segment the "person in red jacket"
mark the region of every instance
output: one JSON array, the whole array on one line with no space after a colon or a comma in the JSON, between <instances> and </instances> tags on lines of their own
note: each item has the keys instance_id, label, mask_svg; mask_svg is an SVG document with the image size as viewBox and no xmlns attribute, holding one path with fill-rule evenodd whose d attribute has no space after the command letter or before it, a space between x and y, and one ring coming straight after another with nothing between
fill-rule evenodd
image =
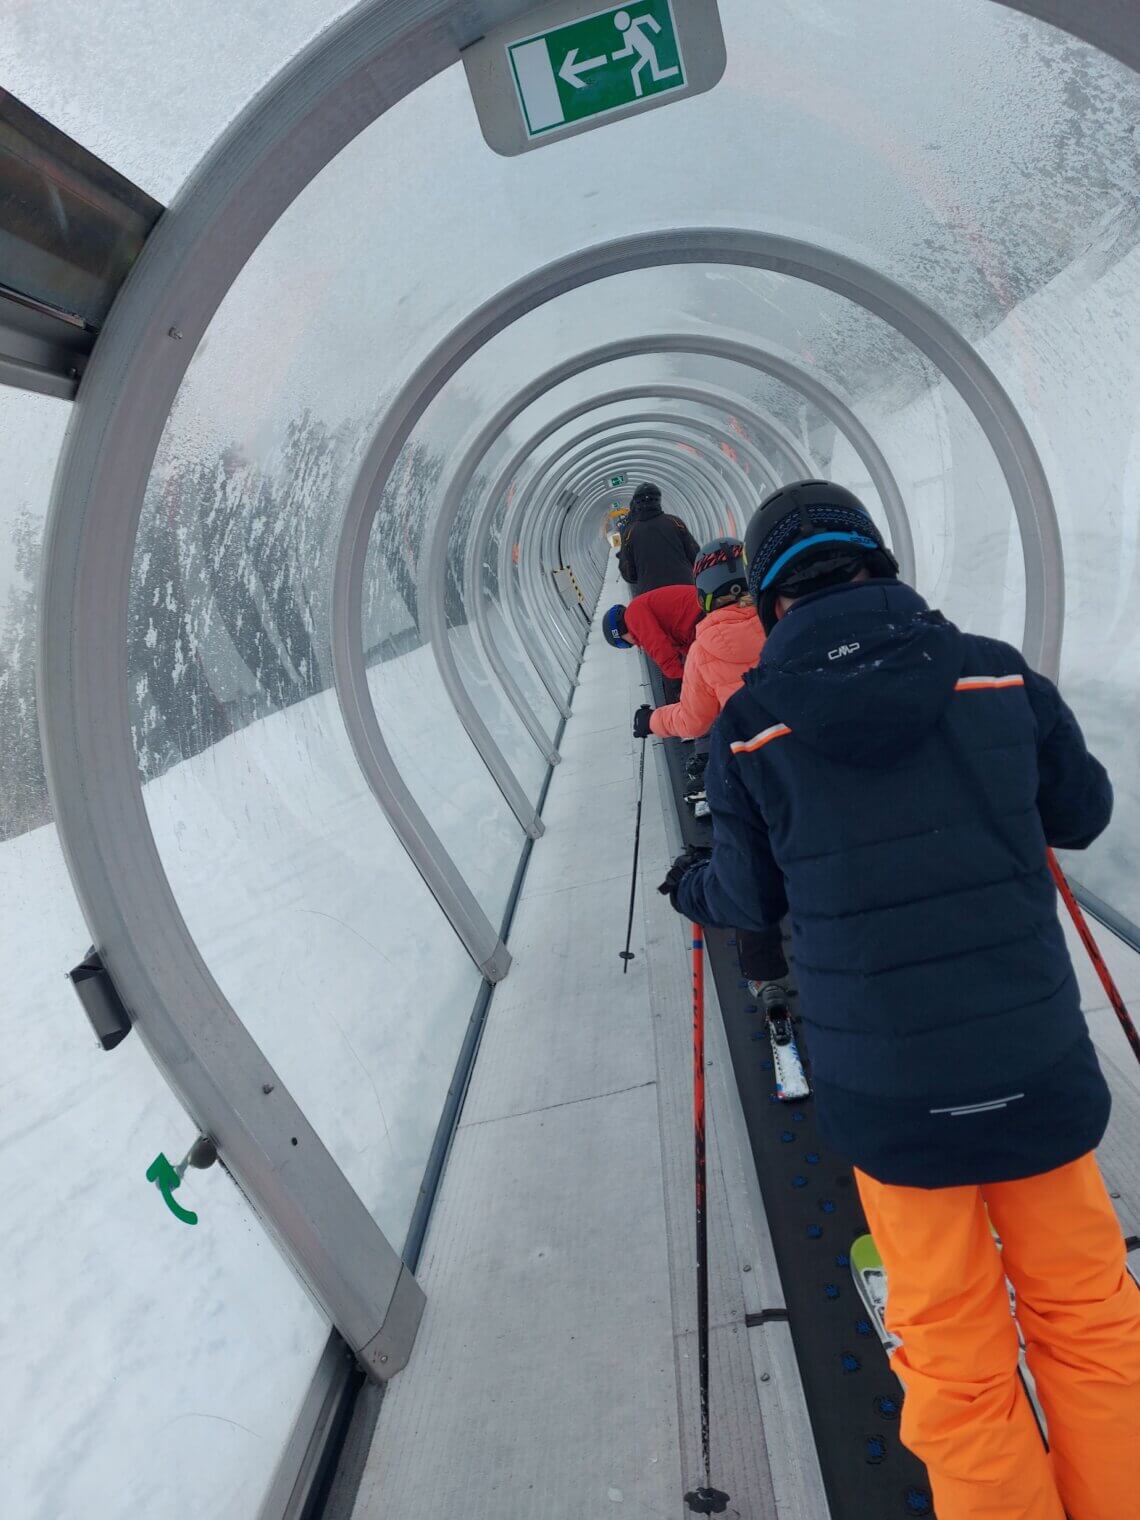
<instances>
[{"instance_id":1,"label":"person in red jacket","mask_svg":"<svg viewBox=\"0 0 1140 1520\"><path fill-rule=\"evenodd\" d=\"M700 738L707 734L726 703L743 685L745 674L757 665L767 636L749 594L742 541L728 537L717 539L701 547L694 565L696 591L702 614L685 665L679 700L654 710L646 703L635 712L633 730L635 737L647 738L649 734L686 739ZM738 957L753 996L760 996L764 982L781 981L788 973L779 925L760 931L737 929Z\"/></svg>"},{"instance_id":2,"label":"person in red jacket","mask_svg":"<svg viewBox=\"0 0 1140 1520\"><path fill-rule=\"evenodd\" d=\"M696 588L690 584L664 586L637 596L627 605L616 604L607 611L602 622L603 634L610 647L621 649L640 647L657 664L666 682L666 690L674 699L679 695L685 659L692 645L701 609Z\"/></svg>"}]
</instances>

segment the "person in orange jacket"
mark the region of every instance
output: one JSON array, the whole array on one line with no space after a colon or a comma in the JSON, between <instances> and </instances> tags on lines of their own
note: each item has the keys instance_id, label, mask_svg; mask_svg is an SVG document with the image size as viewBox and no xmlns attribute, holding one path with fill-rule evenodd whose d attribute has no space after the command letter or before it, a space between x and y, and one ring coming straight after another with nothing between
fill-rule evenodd
<instances>
[{"instance_id":1,"label":"person in orange jacket","mask_svg":"<svg viewBox=\"0 0 1140 1520\"><path fill-rule=\"evenodd\" d=\"M647 704L637 710L634 720L634 737L647 738L650 732L662 737L696 739L708 734L727 701L742 687L745 674L757 665L765 640L765 631L748 592L743 543L725 536L702 546L694 565L696 591L702 615L685 662L679 700L652 710ZM739 963L753 995L758 997L765 982L782 980L788 973L779 926L761 931L737 930Z\"/></svg>"},{"instance_id":2,"label":"person in orange jacket","mask_svg":"<svg viewBox=\"0 0 1140 1520\"><path fill-rule=\"evenodd\" d=\"M747 591L742 542L731 538L720 538L702 547L695 564L697 594L703 616L696 626L694 641L685 663L679 701L650 711L647 720L648 731L659 736L693 739L706 735L728 699L741 688L745 673L757 664L766 636Z\"/></svg>"}]
</instances>

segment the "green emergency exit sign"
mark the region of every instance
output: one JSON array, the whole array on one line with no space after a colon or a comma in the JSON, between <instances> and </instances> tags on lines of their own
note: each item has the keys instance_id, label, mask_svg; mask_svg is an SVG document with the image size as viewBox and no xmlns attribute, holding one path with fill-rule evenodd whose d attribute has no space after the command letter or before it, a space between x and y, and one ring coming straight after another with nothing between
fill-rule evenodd
<instances>
[{"instance_id":1,"label":"green emergency exit sign","mask_svg":"<svg viewBox=\"0 0 1140 1520\"><path fill-rule=\"evenodd\" d=\"M525 39L508 47L513 75L528 134L535 136L586 118L608 114L631 105L646 96L685 87L685 74L670 0L631 0L627 3L594 13L564 26Z\"/></svg>"},{"instance_id":2,"label":"green emergency exit sign","mask_svg":"<svg viewBox=\"0 0 1140 1520\"><path fill-rule=\"evenodd\" d=\"M713 88L723 73L725 62L724 40L716 0L628 0L599 7L598 0L549 0L515 21L488 33L463 51L464 66L484 137L499 153L512 154Z\"/></svg>"},{"instance_id":3,"label":"green emergency exit sign","mask_svg":"<svg viewBox=\"0 0 1140 1520\"><path fill-rule=\"evenodd\" d=\"M610 484L612 488L619 488L625 484L626 478L624 474L617 474L610 477Z\"/></svg>"}]
</instances>

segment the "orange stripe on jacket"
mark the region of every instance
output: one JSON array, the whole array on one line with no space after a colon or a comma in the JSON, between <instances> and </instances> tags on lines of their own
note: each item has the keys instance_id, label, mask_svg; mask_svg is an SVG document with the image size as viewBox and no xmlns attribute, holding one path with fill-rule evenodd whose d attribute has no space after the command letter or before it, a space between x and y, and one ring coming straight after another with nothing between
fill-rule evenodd
<instances>
[{"instance_id":1,"label":"orange stripe on jacket","mask_svg":"<svg viewBox=\"0 0 1140 1520\"><path fill-rule=\"evenodd\" d=\"M1024 677L1019 674L1000 676L976 676L961 678L955 685L955 691L991 690L1024 686ZM791 734L791 728L783 723L765 729L748 741L733 742L730 747L733 754L752 753L760 749L773 740Z\"/></svg>"},{"instance_id":2,"label":"orange stripe on jacket","mask_svg":"<svg viewBox=\"0 0 1140 1520\"><path fill-rule=\"evenodd\" d=\"M789 735L792 731L790 727L784 724L778 724L765 729L748 741L741 741L733 742L730 747L733 754L751 753L756 751L775 739Z\"/></svg>"},{"instance_id":3,"label":"orange stripe on jacket","mask_svg":"<svg viewBox=\"0 0 1140 1520\"><path fill-rule=\"evenodd\" d=\"M998 676L975 676L960 678L955 685L955 691L988 690L1024 686L1024 678L1021 674Z\"/></svg>"}]
</instances>

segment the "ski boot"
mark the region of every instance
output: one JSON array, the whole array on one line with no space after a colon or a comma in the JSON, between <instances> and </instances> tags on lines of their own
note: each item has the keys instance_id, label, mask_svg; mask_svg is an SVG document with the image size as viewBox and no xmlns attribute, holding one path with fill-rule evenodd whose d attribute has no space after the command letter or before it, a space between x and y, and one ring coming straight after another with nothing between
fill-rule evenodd
<instances>
[{"instance_id":1,"label":"ski boot","mask_svg":"<svg viewBox=\"0 0 1140 1520\"><path fill-rule=\"evenodd\" d=\"M770 981L761 985L760 996L763 1008L775 1043L780 1046L786 1046L792 1043L793 1037L792 1019L786 990L779 982ZM750 983L750 988L755 984Z\"/></svg>"},{"instance_id":2,"label":"ski boot","mask_svg":"<svg viewBox=\"0 0 1140 1520\"><path fill-rule=\"evenodd\" d=\"M708 753L692 755L685 766L685 783L684 800L691 808L695 817L699 819L709 815L704 779L708 758Z\"/></svg>"},{"instance_id":3,"label":"ski boot","mask_svg":"<svg viewBox=\"0 0 1140 1520\"><path fill-rule=\"evenodd\" d=\"M708 752L700 754L694 754L690 756L685 765L685 779L686 791L699 789L703 791L704 777L708 761Z\"/></svg>"},{"instance_id":4,"label":"ski boot","mask_svg":"<svg viewBox=\"0 0 1140 1520\"><path fill-rule=\"evenodd\" d=\"M766 1019L771 1047L777 1097L784 1102L798 1101L810 1097L810 1087L795 1041L792 1015L790 1010L787 991L779 981L771 981L761 984L749 982L750 991L754 986L759 987L759 1000Z\"/></svg>"}]
</instances>

